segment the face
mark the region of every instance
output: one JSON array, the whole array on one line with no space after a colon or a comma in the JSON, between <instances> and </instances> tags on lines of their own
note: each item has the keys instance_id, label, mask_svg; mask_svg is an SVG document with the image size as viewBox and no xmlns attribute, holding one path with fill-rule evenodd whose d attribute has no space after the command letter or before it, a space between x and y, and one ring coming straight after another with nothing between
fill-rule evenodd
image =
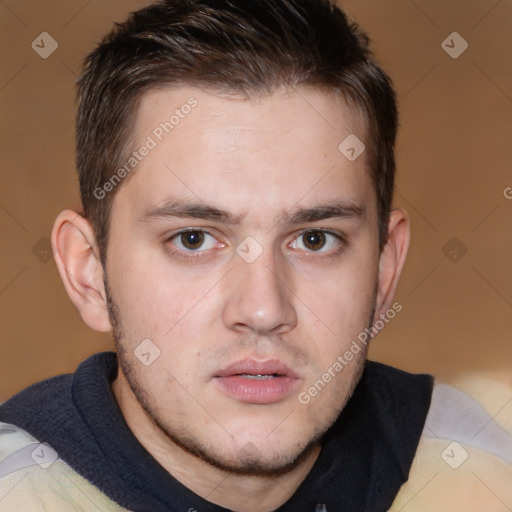
<instances>
[{"instance_id":1,"label":"face","mask_svg":"<svg viewBox=\"0 0 512 512\"><path fill-rule=\"evenodd\" d=\"M146 93L140 105L135 125L137 148L145 144L153 147L140 153L137 167L116 193L112 206L106 268L113 324L117 321L116 335L123 379L170 444L177 445L217 467L246 474L280 473L301 459L335 420L356 385L367 353L363 348L338 372L332 367L371 322L378 275L379 259L376 199L364 154L351 162L337 148L350 133L365 139L363 125L340 98L304 88L295 93L280 91L263 99L242 100L184 87ZM331 378L312 395L308 390L331 369ZM177 117L168 133L161 127L177 109Z\"/></svg>"}]
</instances>

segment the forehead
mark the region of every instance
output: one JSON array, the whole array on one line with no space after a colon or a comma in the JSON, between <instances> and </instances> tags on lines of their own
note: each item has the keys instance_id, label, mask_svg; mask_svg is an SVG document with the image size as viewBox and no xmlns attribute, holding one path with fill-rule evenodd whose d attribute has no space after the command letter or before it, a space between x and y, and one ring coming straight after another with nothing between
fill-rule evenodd
<instances>
[{"instance_id":1,"label":"forehead","mask_svg":"<svg viewBox=\"0 0 512 512\"><path fill-rule=\"evenodd\" d=\"M119 193L137 209L158 204L171 196L184 197L231 208L239 212L255 203L273 210L285 210L300 202L349 200L356 201L368 200L372 187L364 152L353 162L340 150L340 143L353 136L364 142L366 132L360 116L339 96L308 88L275 91L271 96L247 99L208 92L192 87L181 87L149 91L142 97L135 120L133 134L135 151L140 150L135 171ZM151 149L142 151L145 146Z\"/></svg>"}]
</instances>

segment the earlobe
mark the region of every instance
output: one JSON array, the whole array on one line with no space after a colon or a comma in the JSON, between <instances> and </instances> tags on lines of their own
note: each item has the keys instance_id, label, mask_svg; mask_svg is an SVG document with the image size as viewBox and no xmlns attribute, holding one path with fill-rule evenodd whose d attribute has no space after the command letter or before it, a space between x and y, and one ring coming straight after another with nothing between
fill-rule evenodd
<instances>
[{"instance_id":1,"label":"earlobe","mask_svg":"<svg viewBox=\"0 0 512 512\"><path fill-rule=\"evenodd\" d=\"M73 210L65 210L60 213L55 221L52 233L52 244L55 260L62 280L69 296L77 308L84 322L93 329L104 332L111 331L111 326L107 309L106 296L103 281L103 269L99 257L94 232L88 220Z\"/></svg>"},{"instance_id":2,"label":"earlobe","mask_svg":"<svg viewBox=\"0 0 512 512\"><path fill-rule=\"evenodd\" d=\"M391 305L394 295L405 261L409 245L410 235L410 229L408 216L403 210L398 209L391 211L388 227L388 238L386 243L381 252L379 260L379 276L376 305L375 318L387 311Z\"/></svg>"}]
</instances>

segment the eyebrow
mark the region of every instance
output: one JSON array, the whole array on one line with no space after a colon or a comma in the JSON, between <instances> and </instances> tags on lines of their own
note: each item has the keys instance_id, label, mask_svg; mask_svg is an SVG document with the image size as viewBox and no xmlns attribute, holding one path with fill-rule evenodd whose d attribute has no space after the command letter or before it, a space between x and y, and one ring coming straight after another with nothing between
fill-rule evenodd
<instances>
[{"instance_id":1,"label":"eyebrow","mask_svg":"<svg viewBox=\"0 0 512 512\"><path fill-rule=\"evenodd\" d=\"M284 213L279 219L279 222L285 223L296 224L307 222L313 222L325 220L332 218L365 218L365 211L363 207L351 201L341 201L313 207L293 209L289 212Z\"/></svg>"},{"instance_id":2,"label":"eyebrow","mask_svg":"<svg viewBox=\"0 0 512 512\"><path fill-rule=\"evenodd\" d=\"M200 202L188 202L176 200L171 200L145 213L138 220L142 222L146 222L154 220L162 220L175 217L180 218L191 218L207 220L212 220L228 224L237 224L240 220L239 216L235 216L228 212Z\"/></svg>"},{"instance_id":3,"label":"eyebrow","mask_svg":"<svg viewBox=\"0 0 512 512\"><path fill-rule=\"evenodd\" d=\"M232 225L239 224L243 217L200 202L193 202L177 200L170 200L161 205L144 213L138 220L144 222L163 220L170 218L184 218L210 220ZM353 218L360 219L365 217L365 209L353 201L342 200L311 207L296 207L279 215L276 223L285 224L296 224L326 220L332 218Z\"/></svg>"}]
</instances>

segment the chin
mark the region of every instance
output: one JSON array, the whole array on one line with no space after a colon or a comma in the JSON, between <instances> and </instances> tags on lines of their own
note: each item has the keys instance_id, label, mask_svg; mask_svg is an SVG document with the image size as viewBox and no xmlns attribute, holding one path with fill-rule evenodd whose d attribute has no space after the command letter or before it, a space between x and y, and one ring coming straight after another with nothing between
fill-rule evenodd
<instances>
[{"instance_id":1,"label":"chin","mask_svg":"<svg viewBox=\"0 0 512 512\"><path fill-rule=\"evenodd\" d=\"M298 446L296 442L290 446L269 447L268 445L257 443L247 442L228 459L223 453L217 453L203 454L203 460L216 467L225 471L236 473L240 475L274 477L285 474L295 468L315 449L316 443L310 443L304 446Z\"/></svg>"},{"instance_id":2,"label":"chin","mask_svg":"<svg viewBox=\"0 0 512 512\"><path fill-rule=\"evenodd\" d=\"M291 424L293 413L283 415L278 419L262 422L239 423L236 428L228 429L232 435L231 441L224 438L221 442L207 446L202 446L200 450L202 459L218 468L240 474L258 476L276 476L284 474L295 468L316 450L319 446L320 440L332 423L333 418L326 418L320 423L305 418L298 422L297 418L293 418L295 424Z\"/></svg>"}]
</instances>

